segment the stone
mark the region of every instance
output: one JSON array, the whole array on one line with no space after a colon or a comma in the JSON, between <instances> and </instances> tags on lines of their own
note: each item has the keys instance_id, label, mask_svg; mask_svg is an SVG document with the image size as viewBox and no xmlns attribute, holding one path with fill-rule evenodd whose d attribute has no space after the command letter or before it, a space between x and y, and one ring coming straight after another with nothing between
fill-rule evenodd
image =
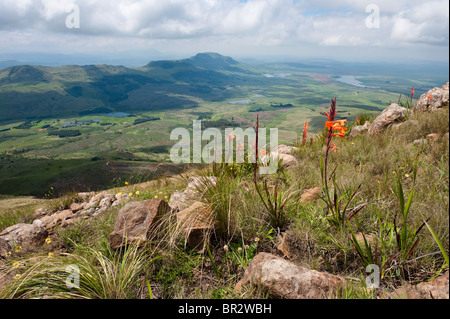
<instances>
[{"instance_id":1,"label":"stone","mask_svg":"<svg viewBox=\"0 0 450 319\"><path fill-rule=\"evenodd\" d=\"M12 251L12 248L8 241L0 237L0 257L1 257L5 258L6 257L8 253Z\"/></svg>"},{"instance_id":2,"label":"stone","mask_svg":"<svg viewBox=\"0 0 450 319\"><path fill-rule=\"evenodd\" d=\"M449 270L443 275L438 277L431 281L427 282L423 282L417 285L416 289L421 295L425 299L449 299Z\"/></svg>"},{"instance_id":3,"label":"stone","mask_svg":"<svg viewBox=\"0 0 450 319\"><path fill-rule=\"evenodd\" d=\"M436 133L430 133L432 134L428 134L426 137L430 142L434 143L438 141L439 139L439 135Z\"/></svg>"},{"instance_id":4,"label":"stone","mask_svg":"<svg viewBox=\"0 0 450 319\"><path fill-rule=\"evenodd\" d=\"M403 121L405 117L407 110L406 108L402 107L395 103L393 103L380 114L374 121L368 130L368 134L372 135L379 133L384 130L392 124L396 122Z\"/></svg>"},{"instance_id":5,"label":"stone","mask_svg":"<svg viewBox=\"0 0 450 319\"><path fill-rule=\"evenodd\" d=\"M301 196L300 201L300 203L304 203L303 204L311 202L317 200L322 193L322 191L320 187L316 187L314 188L313 188L305 190Z\"/></svg>"},{"instance_id":6,"label":"stone","mask_svg":"<svg viewBox=\"0 0 450 319\"><path fill-rule=\"evenodd\" d=\"M82 192L78 193L78 198L79 198L83 201L88 201L88 200L90 197L95 195L95 192Z\"/></svg>"},{"instance_id":7,"label":"stone","mask_svg":"<svg viewBox=\"0 0 450 319\"><path fill-rule=\"evenodd\" d=\"M38 219L48 214L47 210L43 209L44 208L40 208L35 210L33 215L35 219Z\"/></svg>"},{"instance_id":8,"label":"stone","mask_svg":"<svg viewBox=\"0 0 450 319\"><path fill-rule=\"evenodd\" d=\"M415 104L412 110L413 113L418 112L435 111L449 105L449 83L446 83L442 88L436 87L430 90L419 98ZM427 97L432 96L431 100Z\"/></svg>"},{"instance_id":9,"label":"stone","mask_svg":"<svg viewBox=\"0 0 450 319\"><path fill-rule=\"evenodd\" d=\"M279 154L279 158L281 161L281 166L284 168L292 168L298 166L299 164L298 160L293 156L288 154Z\"/></svg>"},{"instance_id":10,"label":"stone","mask_svg":"<svg viewBox=\"0 0 450 319\"><path fill-rule=\"evenodd\" d=\"M170 204L171 208L175 211L180 211L185 209L189 207L189 204L193 202L194 200L193 198L189 198L188 194L183 191L176 191L171 195L170 200Z\"/></svg>"},{"instance_id":11,"label":"stone","mask_svg":"<svg viewBox=\"0 0 450 319\"><path fill-rule=\"evenodd\" d=\"M263 288L268 291L270 296L274 298L289 299L328 299L334 291L345 284L345 279L337 276L322 272L311 270L304 267L298 266L277 256L267 253L259 253L252 261L245 271L243 278L234 289L238 291L241 290L243 286L253 284Z\"/></svg>"},{"instance_id":12,"label":"stone","mask_svg":"<svg viewBox=\"0 0 450 319\"><path fill-rule=\"evenodd\" d=\"M188 185L184 191L177 191L172 194L170 198L170 206L174 212L179 211L186 209L196 201L201 198L204 193L208 187L215 186L217 182L217 177L208 176L206 177L190 177L188 181Z\"/></svg>"},{"instance_id":13,"label":"stone","mask_svg":"<svg viewBox=\"0 0 450 319\"><path fill-rule=\"evenodd\" d=\"M109 208L114 200L112 196L109 195L100 200L98 207L103 208Z\"/></svg>"},{"instance_id":14,"label":"stone","mask_svg":"<svg viewBox=\"0 0 450 319\"><path fill-rule=\"evenodd\" d=\"M119 212L115 224L114 231L109 236L110 247L113 249L117 249L122 247L127 243L135 243L147 240L152 229L157 225L159 220L167 214L171 210L167 202L161 199L152 199L139 202L132 202L125 205Z\"/></svg>"},{"instance_id":15,"label":"stone","mask_svg":"<svg viewBox=\"0 0 450 319\"><path fill-rule=\"evenodd\" d=\"M107 192L103 191L95 195L90 199L89 203L93 208L92 204L96 203L98 204L103 198L108 196L109 194Z\"/></svg>"},{"instance_id":16,"label":"stone","mask_svg":"<svg viewBox=\"0 0 450 319\"><path fill-rule=\"evenodd\" d=\"M297 147L284 145L285 144L282 144L278 146L278 153L280 154L284 154L291 155L295 152L299 150Z\"/></svg>"},{"instance_id":17,"label":"stone","mask_svg":"<svg viewBox=\"0 0 450 319\"><path fill-rule=\"evenodd\" d=\"M72 210L63 210L65 211L58 212L54 214L49 216L45 216L39 220L43 223L43 225L46 230L51 232L56 226L60 225L66 220L70 219L74 217Z\"/></svg>"},{"instance_id":18,"label":"stone","mask_svg":"<svg viewBox=\"0 0 450 319\"><path fill-rule=\"evenodd\" d=\"M438 277L430 281L420 283L416 285L412 285L408 283L404 283L399 287L395 288L390 294L390 297L396 299L449 299L449 274L448 270L445 274Z\"/></svg>"},{"instance_id":19,"label":"stone","mask_svg":"<svg viewBox=\"0 0 450 319\"><path fill-rule=\"evenodd\" d=\"M48 236L48 232L43 226L41 221L36 220L31 224L17 224L7 228L0 233L0 252L2 257L5 257L5 253L16 246L20 246L25 249L33 249L42 245L45 241Z\"/></svg>"},{"instance_id":20,"label":"stone","mask_svg":"<svg viewBox=\"0 0 450 319\"><path fill-rule=\"evenodd\" d=\"M177 220L178 226L186 240L186 245L192 249L196 249L203 253L206 242L214 229L213 224L213 218L211 208L205 204L200 202L196 202L189 207L177 213Z\"/></svg>"},{"instance_id":21,"label":"stone","mask_svg":"<svg viewBox=\"0 0 450 319\"><path fill-rule=\"evenodd\" d=\"M83 209L83 204L76 203L72 203L70 206L70 210L73 212L77 212Z\"/></svg>"},{"instance_id":22,"label":"stone","mask_svg":"<svg viewBox=\"0 0 450 319\"><path fill-rule=\"evenodd\" d=\"M389 296L393 299L422 299L421 296L412 285L407 284L403 284L403 285L393 290L393 292Z\"/></svg>"},{"instance_id":23,"label":"stone","mask_svg":"<svg viewBox=\"0 0 450 319\"><path fill-rule=\"evenodd\" d=\"M363 134L367 132L371 126L371 123L368 121L366 121L364 125L354 126L351 131L350 134L350 136L354 137L355 136Z\"/></svg>"},{"instance_id":24,"label":"stone","mask_svg":"<svg viewBox=\"0 0 450 319\"><path fill-rule=\"evenodd\" d=\"M271 161L277 158L280 163L281 163L281 167L286 169L295 167L299 165L298 161L292 154L296 148L292 147L289 147L285 145L280 145L282 146L278 149L280 150L287 153L282 153L279 151L275 151L270 153L270 155L266 154L260 157L260 161L264 166L268 166Z\"/></svg>"}]
</instances>

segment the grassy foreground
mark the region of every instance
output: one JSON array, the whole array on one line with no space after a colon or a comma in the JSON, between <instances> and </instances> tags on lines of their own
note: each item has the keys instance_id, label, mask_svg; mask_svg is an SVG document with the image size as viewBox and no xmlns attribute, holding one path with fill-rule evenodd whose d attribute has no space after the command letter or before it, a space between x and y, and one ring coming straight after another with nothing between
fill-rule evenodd
<instances>
[{"instance_id":1,"label":"grassy foreground","mask_svg":"<svg viewBox=\"0 0 450 319\"><path fill-rule=\"evenodd\" d=\"M14 279L0 291L0 298L187 298L227 299L232 298L267 298L268 293L253 286L236 293L234 287L257 252L270 252L281 256L286 255L296 264L348 278L348 286L332 295L331 298L380 298L406 281L413 284L431 279L448 268L449 234L449 144L448 140L449 116L448 107L440 111L414 114L410 118L418 121L418 125L406 125L396 131L393 127L375 136L365 135L332 139L337 153L327 148L327 130L316 135L311 142L298 145L299 150L294 154L300 163L295 169L281 170L275 175L254 180L252 167L244 164L209 167L188 174L217 177L217 182L200 200L212 207L215 231L211 237L206 253L202 255L185 247L183 237L177 232L154 233L149 241L140 246L130 246L122 251L112 251L108 245L108 235L112 232L119 207L114 208L94 219L77 223L54 233L40 252L14 251L9 258L0 261L0 270ZM134 200L165 197L186 186L186 180L181 178L166 178L143 184L129 185L110 192L134 193ZM0 231L15 223L32 220L33 210L40 202L7 211L0 215ZM366 266L376 264L381 270L380 288L368 291L365 287ZM80 289L70 289L66 284L68 265L77 265L80 270ZM321 186L323 198L305 204L300 201L302 191ZM413 141L431 133L439 134L438 142L413 145ZM54 209L73 200L76 194L45 202ZM287 249L279 252L280 234L284 234ZM167 220L169 229L175 221ZM324 171L324 164L328 169L328 175Z\"/></svg>"}]
</instances>

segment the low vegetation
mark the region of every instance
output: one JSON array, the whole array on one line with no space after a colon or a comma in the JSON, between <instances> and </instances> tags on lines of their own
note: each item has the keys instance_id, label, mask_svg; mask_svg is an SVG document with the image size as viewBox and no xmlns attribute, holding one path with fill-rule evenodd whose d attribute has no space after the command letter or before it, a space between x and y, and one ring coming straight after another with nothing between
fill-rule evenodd
<instances>
[{"instance_id":1,"label":"low vegetation","mask_svg":"<svg viewBox=\"0 0 450 319\"><path fill-rule=\"evenodd\" d=\"M256 253L268 252L284 256L277 248L282 234L289 247L289 258L294 263L347 278L350 284L331 298L379 298L404 282L416 283L433 278L448 268L449 234L449 177L448 108L430 113L415 113L408 119L417 120L417 125L388 129L380 134L350 137L347 128L358 123L335 118L340 103L334 100L327 119L323 117L324 128L311 139L300 132L295 156L300 164L292 169L280 168L276 175L258 176L250 164L230 164L214 165L186 173L205 177L216 176L217 183L209 186L200 200L212 208L214 230L203 255L187 248L183 236L178 233L154 234L150 240L138 246L130 245L121 251L112 251L108 246L108 237L120 207L116 207L88 222L79 222L56 232L39 253L16 251L0 263L1 268L14 278L0 293L1 298L216 298L266 298L267 294L255 287L239 292L233 290ZM144 184L120 183L113 191L132 195L133 201L165 197L170 203L170 194L186 186L185 178L163 178ZM368 292L364 287L367 265L377 265L381 273L381 288ZM69 289L65 283L67 276L66 266L76 264L81 270L80 289ZM306 203L300 199L303 191L320 186L323 194L316 200ZM0 215L0 226L4 229L12 218L21 219L19 211ZM439 139L434 143L413 144L414 141L431 133L438 133ZM357 121L367 120L368 116L361 114ZM52 199L54 205L65 199Z\"/></svg>"}]
</instances>

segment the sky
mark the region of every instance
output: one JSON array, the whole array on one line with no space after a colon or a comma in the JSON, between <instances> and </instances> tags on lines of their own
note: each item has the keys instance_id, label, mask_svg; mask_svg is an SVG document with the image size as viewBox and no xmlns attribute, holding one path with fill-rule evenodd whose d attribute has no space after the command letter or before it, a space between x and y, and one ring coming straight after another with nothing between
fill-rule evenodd
<instances>
[{"instance_id":1,"label":"sky","mask_svg":"<svg viewBox=\"0 0 450 319\"><path fill-rule=\"evenodd\" d=\"M150 60L154 57L180 58L192 56L199 52L215 52L238 58L251 58L284 56L293 58L312 57L334 58L344 60L423 60L448 62L449 48L449 0L330 0L307 1L297 0L71 0L0 0L0 55L32 52L80 55L98 55L107 58L128 56Z\"/></svg>"}]
</instances>

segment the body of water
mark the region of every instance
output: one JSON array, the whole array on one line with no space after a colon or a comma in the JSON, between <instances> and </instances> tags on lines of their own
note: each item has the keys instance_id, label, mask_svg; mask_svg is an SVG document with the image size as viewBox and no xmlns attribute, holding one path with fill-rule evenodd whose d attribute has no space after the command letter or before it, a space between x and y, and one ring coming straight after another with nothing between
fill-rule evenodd
<instances>
[{"instance_id":1,"label":"body of water","mask_svg":"<svg viewBox=\"0 0 450 319\"><path fill-rule=\"evenodd\" d=\"M130 114L121 112L117 112L115 113L111 113L106 115L106 116L111 117L128 117L133 115Z\"/></svg>"},{"instance_id":2,"label":"body of water","mask_svg":"<svg viewBox=\"0 0 450 319\"><path fill-rule=\"evenodd\" d=\"M292 76L292 74L290 73L278 73L274 74L264 74L265 77L270 78L284 78Z\"/></svg>"},{"instance_id":3,"label":"body of water","mask_svg":"<svg viewBox=\"0 0 450 319\"><path fill-rule=\"evenodd\" d=\"M361 88L374 88L376 87L367 86L355 78L355 76L351 75L346 75L344 76L339 76L336 80L343 83Z\"/></svg>"},{"instance_id":4,"label":"body of water","mask_svg":"<svg viewBox=\"0 0 450 319\"><path fill-rule=\"evenodd\" d=\"M230 101L229 104L238 105L245 105L250 103L252 101L250 100L240 100L236 101Z\"/></svg>"}]
</instances>

